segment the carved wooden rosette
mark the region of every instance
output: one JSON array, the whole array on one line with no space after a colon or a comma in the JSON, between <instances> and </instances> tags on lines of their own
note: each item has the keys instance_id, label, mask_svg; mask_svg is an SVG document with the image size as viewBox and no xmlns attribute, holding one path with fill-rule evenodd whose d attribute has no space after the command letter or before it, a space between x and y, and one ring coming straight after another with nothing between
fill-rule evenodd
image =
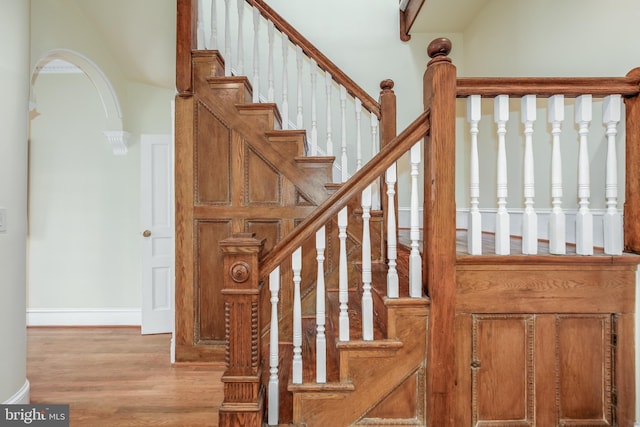
<instances>
[{"instance_id":1,"label":"carved wooden rosette","mask_svg":"<svg viewBox=\"0 0 640 427\"><path fill-rule=\"evenodd\" d=\"M236 234L220 243L220 248L224 258L224 287L222 291L224 301L226 341L226 362L227 368L222 378L224 385L224 399L219 412L219 426L248 425L262 425L264 393L260 380L262 369L260 357L260 341L259 296L261 286L258 275L260 258L264 245L264 240L257 240L252 233Z\"/></svg>"}]
</instances>

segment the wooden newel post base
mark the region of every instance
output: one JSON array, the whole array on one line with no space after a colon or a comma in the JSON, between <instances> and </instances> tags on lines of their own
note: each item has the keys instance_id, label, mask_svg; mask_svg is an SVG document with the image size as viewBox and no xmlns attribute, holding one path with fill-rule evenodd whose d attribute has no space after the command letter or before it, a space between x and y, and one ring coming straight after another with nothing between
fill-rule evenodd
<instances>
[{"instance_id":1,"label":"wooden newel post base","mask_svg":"<svg viewBox=\"0 0 640 427\"><path fill-rule=\"evenodd\" d=\"M262 362L260 355L260 334L259 297L261 285L259 281L259 263L265 240L257 240L251 232L235 235L220 242L220 249L224 257L224 287L222 291L225 309L226 359L227 368L222 378L224 385L224 399L219 411L219 426L262 426L264 399L264 389L261 384Z\"/></svg>"}]
</instances>

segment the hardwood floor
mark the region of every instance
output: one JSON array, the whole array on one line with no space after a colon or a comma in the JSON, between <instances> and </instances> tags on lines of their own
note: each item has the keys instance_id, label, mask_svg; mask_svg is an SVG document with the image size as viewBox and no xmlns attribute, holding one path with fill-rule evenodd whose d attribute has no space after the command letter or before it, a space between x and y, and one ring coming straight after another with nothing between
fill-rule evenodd
<instances>
[{"instance_id":1,"label":"hardwood floor","mask_svg":"<svg viewBox=\"0 0 640 427\"><path fill-rule=\"evenodd\" d=\"M28 376L31 386L31 404L70 404L70 426L111 426L218 426L218 411L223 395L223 385L221 381L224 366L187 365L171 366L170 361L170 334L142 336L138 327L97 328L28 328Z\"/></svg>"}]
</instances>

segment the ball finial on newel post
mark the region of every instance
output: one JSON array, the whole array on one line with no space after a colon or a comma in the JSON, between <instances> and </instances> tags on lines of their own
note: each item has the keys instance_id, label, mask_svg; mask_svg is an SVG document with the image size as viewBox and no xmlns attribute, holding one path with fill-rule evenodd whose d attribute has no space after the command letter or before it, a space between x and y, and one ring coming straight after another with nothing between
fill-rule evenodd
<instances>
[{"instance_id":1,"label":"ball finial on newel post","mask_svg":"<svg viewBox=\"0 0 640 427\"><path fill-rule=\"evenodd\" d=\"M451 41L447 38L437 38L432 41L429 45L427 49L428 56L432 58L428 65L429 65L435 62L444 61L451 62L451 60L448 56L451 51L452 45Z\"/></svg>"},{"instance_id":2,"label":"ball finial on newel post","mask_svg":"<svg viewBox=\"0 0 640 427\"><path fill-rule=\"evenodd\" d=\"M386 79L380 82L380 89L384 91L392 90L394 86L394 81L390 79Z\"/></svg>"}]
</instances>

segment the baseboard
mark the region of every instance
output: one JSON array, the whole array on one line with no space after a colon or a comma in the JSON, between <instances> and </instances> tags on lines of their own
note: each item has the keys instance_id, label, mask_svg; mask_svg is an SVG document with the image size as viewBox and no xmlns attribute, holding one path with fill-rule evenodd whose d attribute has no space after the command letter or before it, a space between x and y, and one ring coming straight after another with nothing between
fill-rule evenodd
<instances>
[{"instance_id":1,"label":"baseboard","mask_svg":"<svg viewBox=\"0 0 640 427\"><path fill-rule=\"evenodd\" d=\"M28 308L26 313L27 317L27 326L141 326L141 309L137 308L95 308L79 309L75 308L71 309L59 308Z\"/></svg>"},{"instance_id":2,"label":"baseboard","mask_svg":"<svg viewBox=\"0 0 640 427\"><path fill-rule=\"evenodd\" d=\"M593 216L594 230L594 246L603 247L603 219L606 211L602 209L590 209ZM508 209L510 217L510 234L513 236L522 236L522 223L523 209ZM577 211L574 209L565 209L566 229L566 239L567 243L575 243L576 239L575 234L575 220ZM550 213L550 209L537 209L539 238L542 239L548 239L548 226ZM496 209L480 209L482 221L482 228L483 232L495 232L495 217ZM410 229L410 208L406 207L399 207L398 212L398 227L402 229ZM468 208L460 208L456 210L456 227L459 229L468 229ZM423 228L423 211L421 207L419 210L419 227Z\"/></svg>"},{"instance_id":3,"label":"baseboard","mask_svg":"<svg viewBox=\"0 0 640 427\"><path fill-rule=\"evenodd\" d=\"M27 378L21 388L11 397L6 401L1 404L20 404L22 405L30 403L30 384Z\"/></svg>"}]
</instances>

